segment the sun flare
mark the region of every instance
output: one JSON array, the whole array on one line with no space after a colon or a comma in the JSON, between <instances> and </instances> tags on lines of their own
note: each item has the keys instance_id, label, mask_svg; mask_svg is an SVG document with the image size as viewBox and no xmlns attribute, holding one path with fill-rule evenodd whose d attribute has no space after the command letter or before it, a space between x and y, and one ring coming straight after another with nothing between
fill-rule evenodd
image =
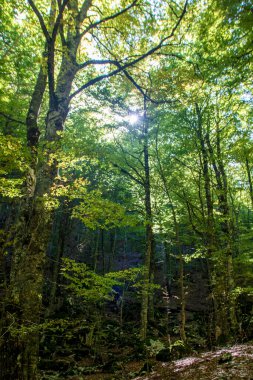
<instances>
[{"instance_id":1,"label":"sun flare","mask_svg":"<svg viewBox=\"0 0 253 380\"><path fill-rule=\"evenodd\" d=\"M132 125L136 124L139 120L139 116L137 114L133 113L131 115L130 113L127 117L127 121Z\"/></svg>"}]
</instances>

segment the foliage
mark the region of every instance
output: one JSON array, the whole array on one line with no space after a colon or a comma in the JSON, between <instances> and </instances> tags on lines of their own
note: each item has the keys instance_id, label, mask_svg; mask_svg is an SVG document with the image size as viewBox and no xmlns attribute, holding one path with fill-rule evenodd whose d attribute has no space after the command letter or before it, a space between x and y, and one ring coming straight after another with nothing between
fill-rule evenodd
<instances>
[{"instance_id":1,"label":"foliage","mask_svg":"<svg viewBox=\"0 0 253 380\"><path fill-rule=\"evenodd\" d=\"M64 286L72 292L77 296L82 298L83 302L92 303L96 304L112 298L112 287L118 283L114 280L97 274L93 271L88 268L86 264L82 263L77 263L70 259L65 258L63 261L63 266L61 272L63 276L69 282Z\"/></svg>"},{"instance_id":2,"label":"foliage","mask_svg":"<svg viewBox=\"0 0 253 380\"><path fill-rule=\"evenodd\" d=\"M0 133L0 161L1 165L0 174L0 192L1 196L11 198L18 197L22 197L22 186L25 180L25 174L28 168L28 156L24 147L22 143L18 138L8 135L6 136Z\"/></svg>"},{"instance_id":3,"label":"foliage","mask_svg":"<svg viewBox=\"0 0 253 380\"><path fill-rule=\"evenodd\" d=\"M98 228L107 229L111 229L117 227L128 226L134 226L136 223L134 216L127 215L126 210L123 206L103 197L100 190L94 190L88 191L88 182L83 179L76 179L70 184L65 185L63 176L59 180L64 183L52 188L52 195L55 195L59 197L65 196L71 201L78 201L78 205L74 204L72 214L73 217L80 220L89 228L94 230Z\"/></svg>"},{"instance_id":4,"label":"foliage","mask_svg":"<svg viewBox=\"0 0 253 380\"><path fill-rule=\"evenodd\" d=\"M146 345L146 349L149 357L155 357L159 352L165 348L164 344L161 341L157 340L150 339L149 343L150 344Z\"/></svg>"}]
</instances>

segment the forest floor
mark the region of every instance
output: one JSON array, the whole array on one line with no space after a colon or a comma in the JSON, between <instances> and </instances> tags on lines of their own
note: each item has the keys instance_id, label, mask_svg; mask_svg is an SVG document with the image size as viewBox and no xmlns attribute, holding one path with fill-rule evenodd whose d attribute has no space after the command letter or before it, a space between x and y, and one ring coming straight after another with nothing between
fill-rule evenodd
<instances>
[{"instance_id":1,"label":"forest floor","mask_svg":"<svg viewBox=\"0 0 253 380\"><path fill-rule=\"evenodd\" d=\"M152 362L152 371L138 376L133 374L140 373L144 363L139 361L134 362L130 362L122 368L122 372L117 372L117 374L109 374L98 373L91 375L67 377L70 380L77 380L81 379L92 380L126 380L130 379L135 380L236 380L238 379L253 380L253 345L247 344L242 345L237 345L227 348L218 349L215 351L211 351L177 360L165 363L156 361Z\"/></svg>"},{"instance_id":2,"label":"forest floor","mask_svg":"<svg viewBox=\"0 0 253 380\"><path fill-rule=\"evenodd\" d=\"M253 345L236 345L229 348L225 348L215 351L206 352L197 356L188 357L168 363L160 363L155 365L153 372L149 375L136 377L134 380L201 380L234 380L238 379L253 380Z\"/></svg>"}]
</instances>

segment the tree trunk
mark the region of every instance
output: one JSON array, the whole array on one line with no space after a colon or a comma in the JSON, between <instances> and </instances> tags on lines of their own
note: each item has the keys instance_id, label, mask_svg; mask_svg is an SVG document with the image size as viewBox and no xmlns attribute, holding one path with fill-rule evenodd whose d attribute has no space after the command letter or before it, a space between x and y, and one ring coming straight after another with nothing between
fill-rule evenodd
<instances>
[{"instance_id":1,"label":"tree trunk","mask_svg":"<svg viewBox=\"0 0 253 380\"><path fill-rule=\"evenodd\" d=\"M117 237L116 228L114 231L110 231L110 248L109 259L108 268L108 272L112 271L114 263L115 256L116 244Z\"/></svg>"},{"instance_id":2,"label":"tree trunk","mask_svg":"<svg viewBox=\"0 0 253 380\"><path fill-rule=\"evenodd\" d=\"M232 292L234 288L232 254L232 230L233 230L229 204L228 203L228 189L226 173L222 157L221 148L219 124L217 122L216 127L216 151L215 153L210 141L209 130L209 126L204 139L203 137L203 144L207 146L208 159L210 159L215 175L217 190L217 194L219 209L221 214L221 218L219 222L220 230L216 232L216 242L215 244L217 247L212 254L212 263L211 270L213 281L214 297L215 309L218 313L215 318L216 323L215 334L217 341L227 341L229 338L231 330L235 330L237 322L236 323L235 308L235 301ZM198 116L198 120L202 123L200 111L196 107Z\"/></svg>"},{"instance_id":3,"label":"tree trunk","mask_svg":"<svg viewBox=\"0 0 253 380\"><path fill-rule=\"evenodd\" d=\"M53 214L47 203L47 197L50 197L50 190L57 172L57 162L50 163L50 154L56 152L59 145L59 132L63 131L63 126L68 113L68 100L72 84L76 71L75 66L64 58L60 69L59 78L54 96L57 102L51 105L47 116L46 129L46 139L50 144L46 149L46 159L42 162L38 162L35 171L35 184L34 189L22 212L19 223L16 227L17 231L11 269L9 300L12 305L11 310L5 310L15 319L15 327L19 332L16 339L10 337L9 344L13 347L9 350L17 353L11 367L11 372L6 374L5 378L21 380L35 380L37 376L37 369L39 346L39 326L41 314L43 280L45 257L52 228Z\"/></svg>"},{"instance_id":4,"label":"tree trunk","mask_svg":"<svg viewBox=\"0 0 253 380\"><path fill-rule=\"evenodd\" d=\"M145 340L147 335L148 322L149 308L150 304L152 305L153 303L151 291L152 280L152 276L154 268L154 241L152 223L152 209L151 205L150 182L149 152L148 145L148 134L149 134L146 102L146 98L144 96L144 124L143 128L144 140L144 159L145 179L145 183L144 187L145 195L146 232L146 247L144 263L143 286L142 292L141 313L141 326L140 335L142 340Z\"/></svg>"},{"instance_id":5,"label":"tree trunk","mask_svg":"<svg viewBox=\"0 0 253 380\"><path fill-rule=\"evenodd\" d=\"M158 140L156 135L156 156L158 163L159 173L163 183L164 189L172 208L173 225L176 250L179 255L179 272L180 300L181 307L180 314L180 336L183 342L187 341L186 340L185 326L186 322L186 315L185 308L186 304L185 299L184 273L184 261L180 243L179 227L178 220L175 208L173 204L167 182L161 163L158 151Z\"/></svg>"},{"instance_id":6,"label":"tree trunk","mask_svg":"<svg viewBox=\"0 0 253 380\"><path fill-rule=\"evenodd\" d=\"M195 105L197 117L197 135L200 145L200 151L202 159L202 165L207 212L206 223L206 232L205 243L207 247L207 256L209 271L209 277L211 297L213 304L213 319L214 326L213 326L215 341L216 342L226 329L225 308L224 300L223 299L224 285L220 286L223 276L220 278L220 261L219 257L216 257L219 250L219 246L217 240L215 230L215 226L213 206L213 202L211 192L211 185L209 163L209 154L210 150L208 144L209 130L204 137L202 114L197 102Z\"/></svg>"},{"instance_id":7,"label":"tree trunk","mask_svg":"<svg viewBox=\"0 0 253 380\"><path fill-rule=\"evenodd\" d=\"M93 263L94 261L93 268L94 272L98 271L97 270L97 267L99 255L99 244L100 236L100 232L99 228L96 232L95 243L95 248L93 256Z\"/></svg>"},{"instance_id":8,"label":"tree trunk","mask_svg":"<svg viewBox=\"0 0 253 380\"><path fill-rule=\"evenodd\" d=\"M248 177L249 189L250 196L252 209L253 209L253 188L251 172L249 162L249 160L247 156L245 158L245 162L247 174Z\"/></svg>"},{"instance_id":9,"label":"tree trunk","mask_svg":"<svg viewBox=\"0 0 253 380\"><path fill-rule=\"evenodd\" d=\"M25 258L27 249L29 250L34 244L34 240L28 243L31 236L28 230L33 223L39 230L44 225L40 225L38 217L32 214L33 200L36 184L37 151L40 132L38 126L38 118L46 85L46 80L47 76L44 71L42 66L39 72L31 99L26 119L27 135L27 144L30 149L31 157L29 168L27 174L26 189L26 193L19 206L18 214L11 229L15 232L15 237L13 245L13 253L10 277L10 283L6 295L7 306L3 310L2 316L5 338L5 342L1 348L2 353L0 359L0 365L2 369L2 374L5 379L36 379L36 372L38 352L38 337L31 333L23 331L19 331L17 339L10 334L15 329L30 328L33 323L38 323L37 318L33 319L33 314L29 311L34 308L37 309L36 303L40 308L41 299L33 294L34 289L41 288L42 280L42 275L33 279L33 274L34 268L42 266L43 257L38 253L32 257ZM27 345L31 346L29 350L26 349ZM23 277L24 272L27 274ZM24 288L28 289L23 292Z\"/></svg>"},{"instance_id":10,"label":"tree trunk","mask_svg":"<svg viewBox=\"0 0 253 380\"><path fill-rule=\"evenodd\" d=\"M57 299L57 293L61 264L61 260L64 252L65 240L67 233L69 219L69 215L67 209L62 203L57 210L54 216L54 220L53 227L51 235L51 249L48 250L48 265L52 270L51 275L49 275L50 286L50 290L48 296L47 307L45 313L45 318L50 317L56 310L58 306Z\"/></svg>"}]
</instances>

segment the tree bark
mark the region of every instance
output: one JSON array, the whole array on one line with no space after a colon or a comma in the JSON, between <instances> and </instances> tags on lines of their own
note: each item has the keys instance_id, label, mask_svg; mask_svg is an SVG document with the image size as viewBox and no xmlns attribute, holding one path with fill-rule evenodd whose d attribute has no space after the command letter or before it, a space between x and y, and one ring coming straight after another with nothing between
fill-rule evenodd
<instances>
[{"instance_id":1,"label":"tree bark","mask_svg":"<svg viewBox=\"0 0 253 380\"><path fill-rule=\"evenodd\" d=\"M228 201L228 192L227 179L224 164L222 159L219 124L216 124L216 151L215 153L210 140L210 125L207 126L207 131L204 136L203 128L202 113L197 103L196 106L196 111L198 123L197 131L197 135L200 142L200 149L203 161L203 172L207 209L207 232L206 236L208 244L208 256L211 278L212 297L214 305L215 337L216 341L226 341L229 339L230 331L234 329L236 324L234 299L232 295L232 291L234 287L233 281L232 248L232 231L230 211ZM209 171L209 161L210 161L215 174L218 204L221 217L218 222L220 229L215 228L215 224L213 212L213 205L211 197L211 185Z\"/></svg>"},{"instance_id":2,"label":"tree bark","mask_svg":"<svg viewBox=\"0 0 253 380\"><path fill-rule=\"evenodd\" d=\"M174 206L172 201L170 192L164 172L162 166L158 151L158 140L156 134L156 156L158 163L158 168L160 176L161 177L165 192L171 205L173 222L174 234L175 244L176 248L176 252L179 256L179 276L180 298L180 336L182 341L186 343L186 335L185 331L186 319L186 314L185 310L186 304L185 296L184 273L184 261L180 241L179 225L175 207Z\"/></svg>"},{"instance_id":3,"label":"tree bark","mask_svg":"<svg viewBox=\"0 0 253 380\"><path fill-rule=\"evenodd\" d=\"M211 186L209 162L209 156L208 154L210 150L207 146L206 141L209 135L209 130L204 137L202 114L198 104L196 102L195 106L197 118L197 137L199 141L202 165L207 213L206 224L206 232L205 243L207 246L207 257L209 272L209 277L211 297L213 304L213 320L214 340L216 343L223 331L227 330L226 329L225 310L224 306L223 293L224 286L218 286L223 279L223 275L220 279L219 266L219 258L216 257L219 248L216 236L214 214L213 201L211 193Z\"/></svg>"},{"instance_id":4,"label":"tree bark","mask_svg":"<svg viewBox=\"0 0 253 380\"><path fill-rule=\"evenodd\" d=\"M247 156L245 158L245 162L247 174L248 177L249 189L250 196L252 209L253 209L253 188L251 172L249 162L249 160Z\"/></svg>"},{"instance_id":5,"label":"tree bark","mask_svg":"<svg viewBox=\"0 0 253 380\"><path fill-rule=\"evenodd\" d=\"M152 224L152 208L151 203L150 180L149 151L149 135L148 120L147 111L146 98L144 97L143 136L144 134L144 160L145 182L144 188L145 194L145 211L146 219L145 217L146 229L146 248L144 262L143 287L142 291L141 314L141 326L140 335L142 340L145 340L147 335L149 308L149 306L153 304L151 288L152 284L152 276L154 268L154 240Z\"/></svg>"}]
</instances>

